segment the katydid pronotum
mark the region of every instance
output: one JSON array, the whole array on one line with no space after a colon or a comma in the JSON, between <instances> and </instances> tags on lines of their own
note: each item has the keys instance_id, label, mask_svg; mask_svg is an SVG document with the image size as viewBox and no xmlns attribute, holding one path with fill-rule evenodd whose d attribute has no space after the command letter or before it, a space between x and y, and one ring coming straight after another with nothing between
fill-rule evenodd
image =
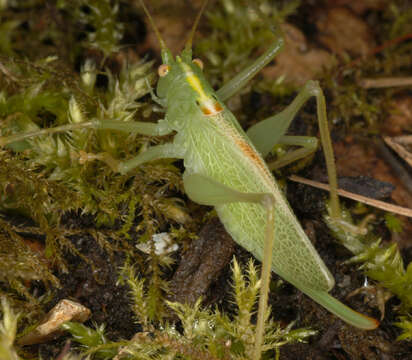
<instances>
[{"instance_id":1,"label":"katydid pronotum","mask_svg":"<svg viewBox=\"0 0 412 360\"><path fill-rule=\"evenodd\" d=\"M157 123L105 121L92 121L62 126L34 133L21 134L0 139L1 146L32 136L82 128L107 129L138 133L151 136L165 135L176 132L172 143L154 146L134 158L123 162L115 160L104 154L97 156L116 171L125 173L146 162L164 158L183 159L185 168L183 180L186 193L194 202L215 207L221 221L236 242L249 251L263 263L261 292L259 303L255 358L260 357L270 276L272 270L330 311L351 325L364 329L375 329L378 325L377 321L352 310L328 294L334 284L334 279L310 242L290 208L263 158L279 143L303 147L288 154L276 166L282 166L315 151L318 139L299 136L285 136L286 130L297 112L309 98L315 97L321 138L326 160L331 191L332 218L339 219L340 215L335 167L331 142L328 131L324 94L316 81L309 81L285 110L254 125L245 133L224 102L238 91L281 51L283 44L282 38L277 39L258 59L218 90L214 91L208 83L202 71L202 61L192 58L192 40L200 15L206 4L207 0L203 4L181 56L174 57L163 41L142 0L142 5L160 42L162 62L158 70L159 76L156 95L152 94L153 99L165 109L165 117Z\"/></svg>"}]
</instances>

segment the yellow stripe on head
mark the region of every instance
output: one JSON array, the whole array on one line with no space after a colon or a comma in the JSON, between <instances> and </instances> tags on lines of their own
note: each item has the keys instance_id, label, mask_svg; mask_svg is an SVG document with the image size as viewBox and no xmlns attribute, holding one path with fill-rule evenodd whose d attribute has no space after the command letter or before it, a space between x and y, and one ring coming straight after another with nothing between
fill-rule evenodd
<instances>
[{"instance_id":1,"label":"yellow stripe on head","mask_svg":"<svg viewBox=\"0 0 412 360\"><path fill-rule=\"evenodd\" d=\"M196 75L186 63L180 62L180 66L181 65L185 73L186 79L188 83L195 92L199 95L198 99L197 99L200 105L200 108L204 115L208 116L213 115L220 113L223 109L221 105L212 97L206 94L199 79Z\"/></svg>"}]
</instances>

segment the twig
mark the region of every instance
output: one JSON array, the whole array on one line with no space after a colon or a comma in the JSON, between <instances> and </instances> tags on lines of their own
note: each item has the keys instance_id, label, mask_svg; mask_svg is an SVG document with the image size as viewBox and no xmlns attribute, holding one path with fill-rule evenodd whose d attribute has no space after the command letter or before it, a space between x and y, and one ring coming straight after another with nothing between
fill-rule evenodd
<instances>
[{"instance_id":1,"label":"twig","mask_svg":"<svg viewBox=\"0 0 412 360\"><path fill-rule=\"evenodd\" d=\"M370 57L379 53L388 48L403 42L411 39L412 38L412 34L410 33L409 33L394 39L389 40L371 50L366 56L360 57L357 58L340 68L339 72L340 74L346 69L353 67L363 61Z\"/></svg>"},{"instance_id":2,"label":"twig","mask_svg":"<svg viewBox=\"0 0 412 360\"><path fill-rule=\"evenodd\" d=\"M401 182L408 191L412 194L412 178L408 172L401 163L384 144L384 142L379 138L375 139L375 144L381 155L387 164L389 164L393 171L395 172L396 176Z\"/></svg>"},{"instance_id":3,"label":"twig","mask_svg":"<svg viewBox=\"0 0 412 360\"><path fill-rule=\"evenodd\" d=\"M412 77L387 77L383 78L367 78L361 79L359 83L361 87L362 87L366 89L373 88L385 88L390 87L407 86L411 86L412 84Z\"/></svg>"},{"instance_id":4,"label":"twig","mask_svg":"<svg viewBox=\"0 0 412 360\"><path fill-rule=\"evenodd\" d=\"M412 209L407 208L385 202L377 200L364 196L347 191L346 190L338 189L338 193L340 196L348 198L380 209L394 213L412 218ZM294 175L293 175L288 178L295 182L301 183L317 188L329 191L329 185L312 180L307 179Z\"/></svg>"},{"instance_id":5,"label":"twig","mask_svg":"<svg viewBox=\"0 0 412 360\"><path fill-rule=\"evenodd\" d=\"M388 146L392 148L400 157L412 167L412 153L407 150L406 150L405 146L407 145L411 145L412 143L412 136L410 135L403 135L405 136L400 136L394 137L392 138L387 136L383 137L383 139Z\"/></svg>"},{"instance_id":6,"label":"twig","mask_svg":"<svg viewBox=\"0 0 412 360\"><path fill-rule=\"evenodd\" d=\"M15 82L17 82L20 80L12 74L3 64L4 63L0 62L0 71L3 72L6 76L7 77Z\"/></svg>"}]
</instances>

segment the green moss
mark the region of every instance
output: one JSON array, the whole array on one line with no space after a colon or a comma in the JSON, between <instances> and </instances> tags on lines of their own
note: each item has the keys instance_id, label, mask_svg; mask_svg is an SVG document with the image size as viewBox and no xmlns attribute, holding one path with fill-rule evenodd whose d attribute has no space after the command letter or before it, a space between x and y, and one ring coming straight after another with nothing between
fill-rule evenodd
<instances>
[{"instance_id":1,"label":"green moss","mask_svg":"<svg viewBox=\"0 0 412 360\"><path fill-rule=\"evenodd\" d=\"M20 358L17 353L13 346L15 339L17 331L17 324L19 316L18 314L14 313L12 309L6 299L2 297L1 300L1 305L0 314L2 315L2 319L0 322L0 358L4 360L19 360Z\"/></svg>"},{"instance_id":2,"label":"green moss","mask_svg":"<svg viewBox=\"0 0 412 360\"><path fill-rule=\"evenodd\" d=\"M0 152L0 185L2 190L0 228L0 291L8 297L16 308L23 310L25 321L41 317L43 303L51 299L47 296L40 300L33 296L27 285L28 281L42 281L48 290L60 286L55 270L67 272L68 265L63 254L68 252L83 260L95 270L95 264L81 253L73 244L73 237L88 232L110 255L116 250L133 254L132 245L125 240L133 226L143 239L149 238L169 215L167 207L157 206L159 189L164 193L181 190L180 171L167 161L142 167L124 177L115 173L106 165L96 160L94 155L105 152L116 158L129 158L151 143L159 140L131 134L127 136L114 131L99 131L80 129L62 133L28 137L11 143ZM0 56L2 76L0 82L2 89L0 96L0 115L3 120L0 127L2 138L21 134L30 131L46 131L57 126L76 124L92 120L108 119L126 122L138 118L144 122L151 113L151 106L140 99L148 93L148 84L154 80L151 63L139 61L133 64L121 64L115 73L90 59L85 60L79 75L74 70L72 61L79 48L75 46L71 55L62 54L62 59L52 56L23 59ZM73 20L70 16L85 10L80 20L97 28L96 33L88 38L89 44L102 52L105 58L116 50L123 26L117 19L118 5L112 1L89 3L91 12L86 11L85 2L58 2L57 7L68 12L67 22ZM85 229L80 220L68 227L64 219L75 214L92 215L96 229ZM152 274L153 291L159 293L160 273L158 262L154 257L147 271L148 278ZM28 238L33 236L43 249L32 251ZM27 10L40 11L41 7L34 9L36 3L22 2L21 6ZM96 79L99 75L108 81L106 87L97 87ZM30 219L15 225L15 216ZM67 32L68 43L79 34ZM53 39L58 39L65 31L53 32ZM104 32L108 32L113 36L104 38ZM20 43L13 43L17 50ZM108 231L107 226L116 226ZM154 303L153 314L157 310Z\"/></svg>"},{"instance_id":3,"label":"green moss","mask_svg":"<svg viewBox=\"0 0 412 360\"><path fill-rule=\"evenodd\" d=\"M123 35L124 26L117 18L119 7L119 1L103 0L77 0L74 13L77 20L93 29L87 33L87 40L86 45L99 50L102 51L105 57L109 56L119 50L118 44ZM72 2L64 1L59 2L60 7L70 11L73 6Z\"/></svg>"},{"instance_id":4,"label":"green moss","mask_svg":"<svg viewBox=\"0 0 412 360\"><path fill-rule=\"evenodd\" d=\"M399 339L408 338L408 316L412 309L412 262L405 269L402 258L396 243L384 245L381 239L376 237L371 230L365 234L353 232L353 228L359 230L358 225L354 223L350 214L345 208L343 220L354 228L345 227L335 222L329 215L324 218L326 222L336 237L346 248L352 252L354 256L345 263L360 263L362 269L366 275L378 283L378 284L397 296L401 303L398 309L400 315L400 321L396 324L406 332Z\"/></svg>"},{"instance_id":5,"label":"green moss","mask_svg":"<svg viewBox=\"0 0 412 360\"><path fill-rule=\"evenodd\" d=\"M386 213L385 216L385 222L388 229L393 233L401 233L403 230L403 226L402 222L399 218L394 215L390 213Z\"/></svg>"},{"instance_id":6,"label":"green moss","mask_svg":"<svg viewBox=\"0 0 412 360\"><path fill-rule=\"evenodd\" d=\"M236 305L236 311L232 318L216 309L201 309L201 298L192 306L174 302L167 302L168 306L179 319L183 330L179 332L174 325L168 324L164 315L156 321L152 318L150 310L152 298L157 295L146 289L145 280L137 278L133 267L127 264L122 271L131 290L131 298L136 319L142 327L142 331L136 334L131 341L123 342L111 342L104 336L102 328L93 330L82 325L67 322L64 328L72 334L74 340L84 345L84 354L95 354L97 358L111 359L116 352L120 351L131 359L214 359L246 359L251 358L254 348L255 325L253 319L257 307L258 295L260 284L258 274L252 262L249 263L246 273L242 272L235 259L233 265L233 300ZM288 343L305 341L317 332L307 329L293 329L293 323L285 328L270 319L270 308L266 316L268 320L265 326L265 341L263 345L264 352L268 355L274 351L278 352L281 346Z\"/></svg>"},{"instance_id":7,"label":"green moss","mask_svg":"<svg viewBox=\"0 0 412 360\"><path fill-rule=\"evenodd\" d=\"M397 341L404 340L412 340L412 318L410 314L409 314L405 316L401 316L398 320L400 321L394 324L396 325L402 329L402 334L398 337Z\"/></svg>"}]
</instances>

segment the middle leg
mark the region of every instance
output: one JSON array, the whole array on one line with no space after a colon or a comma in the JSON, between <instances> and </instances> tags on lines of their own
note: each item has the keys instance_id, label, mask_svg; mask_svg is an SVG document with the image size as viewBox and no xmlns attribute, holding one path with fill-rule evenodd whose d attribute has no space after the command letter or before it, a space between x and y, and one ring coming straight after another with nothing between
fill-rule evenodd
<instances>
[{"instance_id":1,"label":"middle leg","mask_svg":"<svg viewBox=\"0 0 412 360\"><path fill-rule=\"evenodd\" d=\"M284 135L293 119L296 114L309 98L315 95L317 103L317 115L321 140L326 163L330 188L331 210L331 216L335 219L340 219L341 215L340 206L337 191L337 179L335 163L331 139L329 132L326 111L326 105L323 93L317 81L308 81L290 105L280 113L266 119L252 126L247 132L247 134L262 156L266 156L277 143L287 140ZM296 158L296 152L289 157Z\"/></svg>"}]
</instances>

